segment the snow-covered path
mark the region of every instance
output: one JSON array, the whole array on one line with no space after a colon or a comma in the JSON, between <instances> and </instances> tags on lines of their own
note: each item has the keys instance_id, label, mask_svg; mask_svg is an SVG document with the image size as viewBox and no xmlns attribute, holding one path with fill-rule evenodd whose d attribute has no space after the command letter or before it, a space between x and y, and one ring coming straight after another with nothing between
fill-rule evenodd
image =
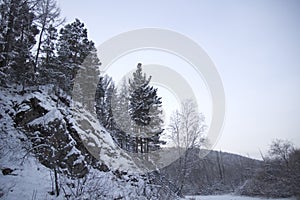
<instances>
[{"instance_id":1,"label":"snow-covered path","mask_svg":"<svg viewBox=\"0 0 300 200\"><path fill-rule=\"evenodd\" d=\"M208 196L187 196L183 199L192 200L297 200L294 198L282 198L270 199L266 198L250 197L241 196L227 195L212 195Z\"/></svg>"}]
</instances>

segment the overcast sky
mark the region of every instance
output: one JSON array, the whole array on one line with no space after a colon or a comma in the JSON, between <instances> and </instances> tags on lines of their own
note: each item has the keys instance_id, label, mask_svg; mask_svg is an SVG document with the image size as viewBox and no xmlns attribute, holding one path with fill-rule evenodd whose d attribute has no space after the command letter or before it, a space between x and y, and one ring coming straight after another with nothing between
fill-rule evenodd
<instances>
[{"instance_id":1,"label":"overcast sky","mask_svg":"<svg viewBox=\"0 0 300 200\"><path fill-rule=\"evenodd\" d=\"M78 17L88 28L89 38L93 40L97 46L112 37L121 33L135 29L153 27L172 30L187 36L199 44L214 62L223 82L226 98L226 118L222 134L215 149L232 152L259 158L259 148L265 153L273 138L289 139L300 148L300 1L280 0L218 1L211 0L203 1L178 1L174 0L164 1L109 1L89 0L85 1L59 0L59 4L62 10L62 16L66 16L67 22L71 22Z\"/></svg>"}]
</instances>

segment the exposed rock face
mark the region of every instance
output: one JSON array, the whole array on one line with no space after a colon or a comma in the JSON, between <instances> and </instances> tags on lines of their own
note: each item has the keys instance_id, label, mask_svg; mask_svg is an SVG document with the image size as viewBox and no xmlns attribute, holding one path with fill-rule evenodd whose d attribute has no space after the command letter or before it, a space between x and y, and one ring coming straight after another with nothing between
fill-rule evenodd
<instances>
[{"instance_id":1,"label":"exposed rock face","mask_svg":"<svg viewBox=\"0 0 300 200\"><path fill-rule=\"evenodd\" d=\"M69 96L62 92L56 91L49 85L33 88L28 88L21 93L18 86L7 88L0 88L0 162L2 173L9 176L1 175L0 184L4 186L7 190L0 191L0 197L6 194L9 199L17 199L21 196L25 199L32 199L32 191L38 191L36 199L52 199L53 187L58 181L66 196L72 199L118 199L167 199L174 196L170 190L161 186L152 183L152 177L125 169L138 170L134 162L128 154L120 150L113 141L109 132L99 124L96 118L88 112L80 105L70 108L72 102ZM30 188L30 192L24 192L23 188ZM12 169L19 169L16 175ZM49 174L49 167L52 172ZM15 189L10 190L11 186Z\"/></svg>"},{"instance_id":2,"label":"exposed rock face","mask_svg":"<svg viewBox=\"0 0 300 200\"><path fill-rule=\"evenodd\" d=\"M70 119L70 114L67 107L64 102L60 102L60 106L57 106L59 100L63 97L57 98L49 97L45 99L41 92L35 92L34 95L29 95L21 102L16 107L15 123L18 127L24 129L26 134L32 145L31 151L34 152L37 157L42 164L49 168L58 170L72 177L83 177L88 171L87 164L93 164L96 168L97 165L102 166L101 169L108 170L103 167L103 163L100 165L95 158L93 158L85 148L76 131L72 126L68 119Z\"/></svg>"},{"instance_id":3,"label":"exposed rock face","mask_svg":"<svg viewBox=\"0 0 300 200\"><path fill-rule=\"evenodd\" d=\"M18 105L19 112L16 115L15 121L19 126L23 126L29 122L33 121L35 119L43 116L48 111L43 108L43 107L39 105L40 101L35 97L32 98L21 103L21 105Z\"/></svg>"}]
</instances>

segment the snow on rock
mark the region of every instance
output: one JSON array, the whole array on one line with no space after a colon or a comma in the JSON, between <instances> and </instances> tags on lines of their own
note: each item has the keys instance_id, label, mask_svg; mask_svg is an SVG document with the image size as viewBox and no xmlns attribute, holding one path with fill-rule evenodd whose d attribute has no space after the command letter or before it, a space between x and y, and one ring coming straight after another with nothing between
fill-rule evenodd
<instances>
[{"instance_id":1,"label":"snow on rock","mask_svg":"<svg viewBox=\"0 0 300 200\"><path fill-rule=\"evenodd\" d=\"M19 125L25 125L33 129L37 129L38 127L42 127L50 129L51 127L49 124L56 122L55 124L60 124L60 126L67 126L69 132L74 132L80 136L80 138L87 149L96 159L105 164L111 169L115 170L128 171L128 169L133 169L133 171L138 171L138 169L130 157L115 144L110 134L98 123L98 119L87 111L80 105L75 103L71 113L70 109L64 104L71 101L68 96L64 96L64 103L60 96L53 95L53 88L48 86L44 86L35 91L18 97L15 104L17 105L16 117ZM11 102L11 96L7 99ZM59 129L63 127L55 127Z\"/></svg>"},{"instance_id":2,"label":"snow on rock","mask_svg":"<svg viewBox=\"0 0 300 200\"><path fill-rule=\"evenodd\" d=\"M9 168L13 170L11 174L5 175L0 172L0 198L9 199L66 199L65 195L74 199L146 199L150 197L158 200L156 187L150 187L147 182L147 178L137 174L125 172L130 168L138 170L131 158L114 143L109 133L103 127L98 124L97 119L81 107L75 107L75 112L71 112L69 108L66 104L70 103L69 97L61 94L57 96L50 85L33 89L28 88L25 93L21 93L20 87L0 88L0 129L1 133L0 144L0 169ZM74 179L59 173L59 183L62 189L60 195L57 197L53 195L53 170L42 164L32 150L33 141L39 144L44 138L44 134L49 135L53 130L57 134L67 134L69 138L65 139L68 141L67 147L66 158L70 160L73 154L79 155L70 163L75 165L85 162L86 154L79 147L79 142L76 138L76 133L84 142L85 146L100 162L109 166L110 170L106 170L100 171L89 166L89 172L85 177ZM59 123L59 127L52 128ZM66 160L65 164L70 161Z\"/></svg>"},{"instance_id":3,"label":"snow on rock","mask_svg":"<svg viewBox=\"0 0 300 200\"><path fill-rule=\"evenodd\" d=\"M84 144L89 151L94 156L99 160L104 163L110 168L114 170L129 171L134 171L139 172L138 168L127 153L120 149L114 142L110 134L106 130L104 127L99 124L95 116L78 105L74 105L72 114L73 112L72 118L73 128L77 131L81 138L84 142Z\"/></svg>"},{"instance_id":4,"label":"snow on rock","mask_svg":"<svg viewBox=\"0 0 300 200\"><path fill-rule=\"evenodd\" d=\"M42 117L36 119L29 123L28 125L29 125L33 126L31 125L46 124L50 124L48 123L55 121L53 120L58 120L62 121L63 120L63 116L60 112L59 110L53 109L54 110L50 110L47 114Z\"/></svg>"}]
</instances>

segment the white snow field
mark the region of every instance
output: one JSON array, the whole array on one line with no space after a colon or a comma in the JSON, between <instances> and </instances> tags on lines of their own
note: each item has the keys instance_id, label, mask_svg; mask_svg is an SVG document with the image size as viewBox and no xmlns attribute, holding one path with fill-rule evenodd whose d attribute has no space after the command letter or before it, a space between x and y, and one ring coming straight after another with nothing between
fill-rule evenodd
<instances>
[{"instance_id":1,"label":"white snow field","mask_svg":"<svg viewBox=\"0 0 300 200\"><path fill-rule=\"evenodd\" d=\"M233 195L227 194L229 195L218 195L200 196L187 196L183 199L192 200L296 200L296 198L270 198L256 197L238 196Z\"/></svg>"}]
</instances>

